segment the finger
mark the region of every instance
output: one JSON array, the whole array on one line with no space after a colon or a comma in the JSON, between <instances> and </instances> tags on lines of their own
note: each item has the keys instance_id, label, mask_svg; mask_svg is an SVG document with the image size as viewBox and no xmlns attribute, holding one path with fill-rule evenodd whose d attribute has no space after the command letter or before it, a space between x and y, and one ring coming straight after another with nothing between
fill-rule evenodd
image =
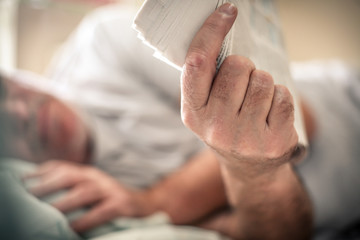
<instances>
[{"instance_id":1,"label":"finger","mask_svg":"<svg viewBox=\"0 0 360 240\"><path fill-rule=\"evenodd\" d=\"M38 197L41 197L54 192L67 188L71 187L76 183L76 179L71 173L65 172L51 172L51 175L47 177L43 177L41 181L35 186L29 189L30 192L34 195Z\"/></svg>"},{"instance_id":2,"label":"finger","mask_svg":"<svg viewBox=\"0 0 360 240\"><path fill-rule=\"evenodd\" d=\"M231 117L236 116L243 102L248 85L249 79L252 72L256 68L252 61L244 57L238 56L230 56L225 59L214 81L211 91L209 99L207 108L212 109L212 113L216 113L222 117L226 117L226 115L230 115Z\"/></svg>"},{"instance_id":3,"label":"finger","mask_svg":"<svg viewBox=\"0 0 360 240\"><path fill-rule=\"evenodd\" d=\"M226 3L209 16L191 43L185 60L182 77L182 101L189 110L198 110L206 104L209 94L216 67L216 59L220 51L221 46L224 39L236 18L237 10L233 4Z\"/></svg>"},{"instance_id":4,"label":"finger","mask_svg":"<svg viewBox=\"0 0 360 240\"><path fill-rule=\"evenodd\" d=\"M239 229L237 224L238 222L237 216L235 213L226 211L209 218L204 222L199 224L198 226L202 228L219 232L230 236L236 238L234 237L238 236L238 229Z\"/></svg>"},{"instance_id":5,"label":"finger","mask_svg":"<svg viewBox=\"0 0 360 240\"><path fill-rule=\"evenodd\" d=\"M71 227L77 232L83 232L90 229L98 226L114 219L119 216L118 215L117 211L114 211L114 204L111 202L103 202L95 207L89 212L79 219L71 223Z\"/></svg>"},{"instance_id":6,"label":"finger","mask_svg":"<svg viewBox=\"0 0 360 240\"><path fill-rule=\"evenodd\" d=\"M49 161L42 164L37 168L34 172L28 173L25 175L23 177L24 180L27 179L33 178L40 177L44 175L58 167L60 164L61 166L61 162L56 160L52 160L54 161Z\"/></svg>"},{"instance_id":7,"label":"finger","mask_svg":"<svg viewBox=\"0 0 360 240\"><path fill-rule=\"evenodd\" d=\"M74 188L69 191L70 192L56 202L52 204L52 205L60 211L64 213L72 211L76 209L88 206L98 201L103 197L96 192L95 193L94 188L93 188L87 184L81 184Z\"/></svg>"},{"instance_id":8,"label":"finger","mask_svg":"<svg viewBox=\"0 0 360 240\"><path fill-rule=\"evenodd\" d=\"M293 99L291 94L288 89L284 86L279 85L275 85L274 92L274 94L272 104L268 117L268 122L270 129L279 130L289 126L293 126L294 120L294 108Z\"/></svg>"},{"instance_id":9,"label":"finger","mask_svg":"<svg viewBox=\"0 0 360 240\"><path fill-rule=\"evenodd\" d=\"M274 83L271 75L263 71L259 70L256 70L252 72L247 90L243 104L241 107L239 115L241 121L245 121L249 123L254 123L256 127L259 127L259 124L261 124L265 127L267 123L266 121L270 110L273 98L274 90Z\"/></svg>"}]
</instances>

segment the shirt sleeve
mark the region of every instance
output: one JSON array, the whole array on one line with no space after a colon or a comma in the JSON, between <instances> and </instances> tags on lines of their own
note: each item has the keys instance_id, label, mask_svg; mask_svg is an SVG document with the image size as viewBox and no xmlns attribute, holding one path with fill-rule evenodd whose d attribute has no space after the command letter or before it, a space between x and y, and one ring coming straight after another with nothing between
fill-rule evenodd
<instances>
[{"instance_id":1,"label":"shirt sleeve","mask_svg":"<svg viewBox=\"0 0 360 240\"><path fill-rule=\"evenodd\" d=\"M124 183L134 186L145 187L150 185L174 171L188 160L190 156L203 149L203 144L192 132L184 127L181 121L179 100L180 96L180 72L161 61L153 57L153 50L144 44L137 37L137 33L131 27L135 11L125 8L120 4L99 9L84 19L56 59L51 72L51 78L55 81L59 82L72 93L68 100L76 105L85 112L95 140L94 144L96 149L94 157L94 164Z\"/></svg>"}]
</instances>

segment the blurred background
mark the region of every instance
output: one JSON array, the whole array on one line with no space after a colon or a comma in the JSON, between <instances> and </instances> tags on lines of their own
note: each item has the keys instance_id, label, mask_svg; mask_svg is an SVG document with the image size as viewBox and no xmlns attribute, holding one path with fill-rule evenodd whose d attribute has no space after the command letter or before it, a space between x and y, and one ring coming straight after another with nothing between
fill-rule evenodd
<instances>
[{"instance_id":1,"label":"blurred background","mask_svg":"<svg viewBox=\"0 0 360 240\"><path fill-rule=\"evenodd\" d=\"M141 6L142 0L0 0L0 67L7 69L19 68L43 74L52 56L78 24L85 14L99 6L116 2L123 2L137 6ZM360 0L275 0L283 26L284 37L290 60L295 61L305 61L315 59L338 59L360 69Z\"/></svg>"}]
</instances>

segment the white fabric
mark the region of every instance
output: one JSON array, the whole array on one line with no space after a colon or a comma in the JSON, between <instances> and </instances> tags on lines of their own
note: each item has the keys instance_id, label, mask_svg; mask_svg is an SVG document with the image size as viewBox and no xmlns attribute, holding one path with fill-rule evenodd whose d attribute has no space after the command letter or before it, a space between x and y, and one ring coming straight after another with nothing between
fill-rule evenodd
<instances>
[{"instance_id":1,"label":"white fabric","mask_svg":"<svg viewBox=\"0 0 360 240\"><path fill-rule=\"evenodd\" d=\"M163 224L164 225L144 227L136 229L131 229L126 231L120 232L116 232L112 233L92 239L90 240L133 240L137 239L142 240L204 240L230 240L229 238L222 236L218 233L214 231L206 230L194 227L186 226L167 225Z\"/></svg>"},{"instance_id":2,"label":"white fabric","mask_svg":"<svg viewBox=\"0 0 360 240\"><path fill-rule=\"evenodd\" d=\"M122 5L105 7L96 11L85 19L62 50L54 62L49 77L62 84L62 89L68 90L67 98L85 111L95 137L95 154L93 160L96 165L125 184L137 187L146 187L153 184L185 163L188 158L203 148L203 144L188 130L182 124L180 115L179 100L180 93L179 86L180 72L152 57L152 51L142 44L136 37L136 33L131 27L135 11L127 8Z\"/></svg>"},{"instance_id":3,"label":"white fabric","mask_svg":"<svg viewBox=\"0 0 360 240\"><path fill-rule=\"evenodd\" d=\"M315 239L319 240L342 239L349 239L339 235L339 231L360 220L360 193L359 189L360 183L360 150L359 146L360 140L360 78L342 64L336 63L337 69L342 69L341 73L333 68L335 62L317 62L299 63L293 64L293 70L299 92L308 104L316 121L316 130L314 139L311 141L307 158L296 167L313 203L315 222Z\"/></svg>"}]
</instances>

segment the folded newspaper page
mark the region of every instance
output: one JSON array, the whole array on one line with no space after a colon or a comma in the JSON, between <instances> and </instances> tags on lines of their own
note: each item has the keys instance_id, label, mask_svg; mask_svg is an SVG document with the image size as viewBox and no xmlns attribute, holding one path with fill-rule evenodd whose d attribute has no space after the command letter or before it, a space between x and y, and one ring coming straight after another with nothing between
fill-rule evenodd
<instances>
[{"instance_id":1,"label":"folded newspaper page","mask_svg":"<svg viewBox=\"0 0 360 240\"><path fill-rule=\"evenodd\" d=\"M218 7L227 1L235 4L238 9L238 16L232 28L224 40L220 54L217 60L219 66L228 55L241 55L247 57L253 61L257 68L268 72L272 75L275 83L287 86L294 98L295 106L295 125L299 138L299 149L304 149L307 145L307 137L306 135L299 103L290 73L287 55L283 42L281 28L274 4L272 0L162 0L147 0L140 9L134 21L134 27L139 33L139 37L147 44L155 49L155 56L167 62L176 68L181 69L185 61L185 57L189 46L196 33L209 15Z\"/></svg>"}]
</instances>

